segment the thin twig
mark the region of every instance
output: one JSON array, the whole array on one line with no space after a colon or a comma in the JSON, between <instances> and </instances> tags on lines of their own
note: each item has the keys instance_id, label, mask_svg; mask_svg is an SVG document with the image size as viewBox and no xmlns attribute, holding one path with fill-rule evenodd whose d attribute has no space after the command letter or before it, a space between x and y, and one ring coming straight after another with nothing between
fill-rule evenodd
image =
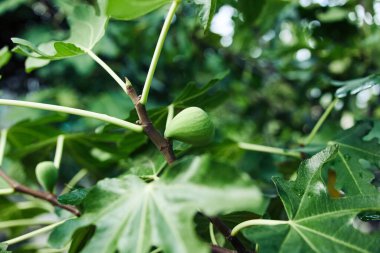
<instances>
[{"instance_id":1,"label":"thin twig","mask_svg":"<svg viewBox=\"0 0 380 253\"><path fill-rule=\"evenodd\" d=\"M310 144L321 127L332 111L339 100L338 98L335 98L329 105L316 124L307 138L303 144L306 145Z\"/></svg>"},{"instance_id":2,"label":"thin twig","mask_svg":"<svg viewBox=\"0 0 380 253\"><path fill-rule=\"evenodd\" d=\"M252 252L247 250L240 240L236 237L231 235L231 230L220 218L216 217L208 217L209 219L213 224L223 235L231 244L237 251L239 253L252 253Z\"/></svg>"},{"instance_id":3,"label":"thin twig","mask_svg":"<svg viewBox=\"0 0 380 253\"><path fill-rule=\"evenodd\" d=\"M212 245L211 248L211 253L236 253L236 251L230 250L216 245Z\"/></svg>"},{"instance_id":4,"label":"thin twig","mask_svg":"<svg viewBox=\"0 0 380 253\"><path fill-rule=\"evenodd\" d=\"M1 168L0 169L0 177L4 179L9 185L11 187L17 192L26 194L46 201L50 203L54 206L64 209L72 213L77 216L80 216L81 214L79 210L76 207L68 205L63 205L59 203L55 195L51 194L51 193L39 191L32 189L29 188L19 183L12 179L3 172Z\"/></svg>"}]
</instances>

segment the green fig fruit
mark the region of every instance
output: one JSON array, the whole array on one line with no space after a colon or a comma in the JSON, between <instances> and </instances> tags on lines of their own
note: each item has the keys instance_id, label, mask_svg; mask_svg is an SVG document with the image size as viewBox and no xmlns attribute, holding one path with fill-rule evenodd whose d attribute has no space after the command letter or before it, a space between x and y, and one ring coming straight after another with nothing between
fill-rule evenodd
<instances>
[{"instance_id":1,"label":"green fig fruit","mask_svg":"<svg viewBox=\"0 0 380 253\"><path fill-rule=\"evenodd\" d=\"M58 178L58 170L55 166L53 162L49 161L43 161L45 162L40 162L36 167L35 171L37 179L39 183L45 190L49 192L53 192L55 186Z\"/></svg>"},{"instance_id":2,"label":"green fig fruit","mask_svg":"<svg viewBox=\"0 0 380 253\"><path fill-rule=\"evenodd\" d=\"M166 138L175 139L187 143L192 144L197 146L202 145L209 143L212 139L214 135L214 126L207 113L200 108L196 107L190 107L183 110L174 117L169 123L166 129L164 134Z\"/></svg>"}]
</instances>

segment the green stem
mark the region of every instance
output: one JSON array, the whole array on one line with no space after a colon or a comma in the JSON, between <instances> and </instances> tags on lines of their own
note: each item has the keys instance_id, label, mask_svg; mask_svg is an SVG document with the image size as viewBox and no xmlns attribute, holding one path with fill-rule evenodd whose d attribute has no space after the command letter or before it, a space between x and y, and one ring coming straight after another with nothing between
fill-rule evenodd
<instances>
[{"instance_id":1,"label":"green stem","mask_svg":"<svg viewBox=\"0 0 380 253\"><path fill-rule=\"evenodd\" d=\"M58 222L36 230L18 237L5 241L1 242L8 245L12 245L20 242L34 237L41 234L49 231L62 224L68 220L65 220Z\"/></svg>"},{"instance_id":2,"label":"green stem","mask_svg":"<svg viewBox=\"0 0 380 253\"><path fill-rule=\"evenodd\" d=\"M5 148L7 140L7 135L8 131L7 129L3 129L2 131L1 129L0 136L0 166L2 165L5 152Z\"/></svg>"},{"instance_id":3,"label":"green stem","mask_svg":"<svg viewBox=\"0 0 380 253\"><path fill-rule=\"evenodd\" d=\"M323 113L309 135L306 139L304 143L304 145L307 145L311 143L318 131L328 117L339 100L338 98L335 98L329 105L325 112Z\"/></svg>"},{"instance_id":4,"label":"green stem","mask_svg":"<svg viewBox=\"0 0 380 253\"><path fill-rule=\"evenodd\" d=\"M44 221L33 219L17 219L19 220L1 221L0 224L0 229L3 229L12 227L23 226L42 225L48 225L54 223L51 221Z\"/></svg>"},{"instance_id":5,"label":"green stem","mask_svg":"<svg viewBox=\"0 0 380 253\"><path fill-rule=\"evenodd\" d=\"M218 243L215 236L213 224L210 222L209 225L209 230L211 241L213 245L218 245Z\"/></svg>"},{"instance_id":6,"label":"green stem","mask_svg":"<svg viewBox=\"0 0 380 253\"><path fill-rule=\"evenodd\" d=\"M115 80L125 92L127 92L126 87L126 85L122 80L107 64L94 53L90 50L85 50L86 53L96 62Z\"/></svg>"},{"instance_id":7,"label":"green stem","mask_svg":"<svg viewBox=\"0 0 380 253\"><path fill-rule=\"evenodd\" d=\"M166 18L159 37L154 53L150 66L144 86L142 94L140 101L141 104L145 105L147 102L148 97L153 78L157 65L163 46L168 32L174 16L180 2L179 0L173 0L173 1Z\"/></svg>"},{"instance_id":8,"label":"green stem","mask_svg":"<svg viewBox=\"0 0 380 253\"><path fill-rule=\"evenodd\" d=\"M149 253L157 253L162 252L162 249L160 248L158 248L154 250Z\"/></svg>"},{"instance_id":9,"label":"green stem","mask_svg":"<svg viewBox=\"0 0 380 253\"><path fill-rule=\"evenodd\" d=\"M297 158L301 158L301 153L296 151L287 150L285 149L272 147L254 144L239 142L238 144L239 148L246 150L262 152L274 154L284 155L285 156L289 156Z\"/></svg>"},{"instance_id":10,"label":"green stem","mask_svg":"<svg viewBox=\"0 0 380 253\"><path fill-rule=\"evenodd\" d=\"M68 248L66 246L65 248L59 249L54 249L50 248L42 249L39 250L35 253L54 253L67 252Z\"/></svg>"},{"instance_id":11,"label":"green stem","mask_svg":"<svg viewBox=\"0 0 380 253\"><path fill-rule=\"evenodd\" d=\"M0 189L0 196L3 195L8 195L14 193L14 189L12 188L3 188L5 189Z\"/></svg>"},{"instance_id":12,"label":"green stem","mask_svg":"<svg viewBox=\"0 0 380 253\"><path fill-rule=\"evenodd\" d=\"M174 105L172 104L171 103L168 107L168 114L166 124L166 128L168 128L168 126L173 118L174 116Z\"/></svg>"},{"instance_id":13,"label":"green stem","mask_svg":"<svg viewBox=\"0 0 380 253\"><path fill-rule=\"evenodd\" d=\"M59 135L57 139L56 151L55 154L54 161L54 165L58 170L59 168L61 163L63 150L65 136L63 135Z\"/></svg>"},{"instance_id":14,"label":"green stem","mask_svg":"<svg viewBox=\"0 0 380 253\"><path fill-rule=\"evenodd\" d=\"M4 105L24 107L44 110L57 112L61 112L95 119L112 124L131 130L137 132L142 132L143 130L142 126L125 121L108 115L79 109L68 107L40 103L21 101L16 100L0 99L0 105Z\"/></svg>"},{"instance_id":15,"label":"green stem","mask_svg":"<svg viewBox=\"0 0 380 253\"><path fill-rule=\"evenodd\" d=\"M64 189L61 194L64 194L69 192L83 177L87 175L88 171L85 169L81 169L69 182Z\"/></svg>"},{"instance_id":16,"label":"green stem","mask_svg":"<svg viewBox=\"0 0 380 253\"><path fill-rule=\"evenodd\" d=\"M232 236L236 236L240 230L241 230L247 227L257 225L271 226L284 224L288 224L290 223L289 221L277 220L258 219L253 219L255 220L249 220L241 223L237 225L232 229L231 234Z\"/></svg>"}]
</instances>

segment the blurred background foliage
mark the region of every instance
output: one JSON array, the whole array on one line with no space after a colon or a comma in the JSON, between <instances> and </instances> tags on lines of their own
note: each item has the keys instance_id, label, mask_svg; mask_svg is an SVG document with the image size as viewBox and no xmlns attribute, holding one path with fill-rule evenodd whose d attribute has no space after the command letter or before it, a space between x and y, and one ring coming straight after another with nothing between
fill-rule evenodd
<instances>
[{"instance_id":1,"label":"blurred background foliage","mask_svg":"<svg viewBox=\"0 0 380 253\"><path fill-rule=\"evenodd\" d=\"M149 106L158 113L156 124L163 126L165 107L172 102L189 83L195 89L205 85L218 76L220 80L211 86L206 98L186 104L201 106L210 112L217 127L217 142L221 143L230 140L285 147L297 147L332 100L337 87L332 85L333 81L344 81L364 77L378 72L380 51L377 42L380 37L380 1L311 0L291 1L277 1L228 0L218 2L218 7L209 32L205 34L192 6L185 1L176 16L164 48L153 83ZM133 109L132 104L110 77L86 55L52 63L45 67L29 73L24 70L24 57L13 54L7 64L0 69L2 75L0 97L56 104L73 107L84 108L122 118L136 118L128 113ZM108 142L115 140L114 148L106 153L120 151L120 145L130 145L133 141L126 141L127 132L110 138L96 135L94 130L99 126L99 122L75 117L52 116L49 112L20 108L0 107L0 127L5 128L16 125L10 132L10 141L15 148L9 151L10 157L25 158L24 165L33 169L38 160L51 158L55 136L61 132L77 136L79 131L85 138L72 138L73 142L81 141L81 145L104 144L101 150L110 149ZM121 76L127 76L137 89L141 91L167 7L130 22L111 21L104 37L94 50ZM62 39L68 37L68 25L58 0L3 0L0 4L0 48L13 48L11 37L25 38L36 44L54 39ZM380 117L380 110L378 106L380 89L377 85L358 94L343 99L337 104L331 117L315 142L331 139L337 130L349 128L360 120ZM250 172L253 177L263 177L268 182L283 160L269 155L243 152L227 144L217 146L219 157ZM94 158L94 154L86 153L76 144L66 146L67 150L73 149L65 164L74 171L82 167L107 167L111 161L120 165L119 156L94 164L96 160L80 159L80 157ZM36 135L33 139L22 135L18 131L28 124L35 124ZM38 149L44 145L22 151L28 144L45 141L50 136L50 149ZM137 150L137 143L123 157ZM146 139L142 136L139 141L140 146L146 144ZM105 176L95 168L95 174ZM36 156L34 152L41 152L43 156ZM70 160L77 155L78 159Z\"/></svg>"},{"instance_id":2,"label":"blurred background foliage","mask_svg":"<svg viewBox=\"0 0 380 253\"><path fill-rule=\"evenodd\" d=\"M298 160L239 150L233 142L241 141L272 146L297 148L334 97L337 88L332 82L362 78L379 72L380 46L380 1L316 0L220 0L209 32L204 33L193 6L184 1L177 14L170 31L156 72L148 105L156 124L162 129L166 116L166 106L176 100L178 108L194 105L203 107L212 116L217 132L215 143L201 149L189 149L186 145L174 143L178 152L198 153L211 152L217 158L247 172L270 193L274 191L269 179L276 174L290 175L298 166ZM26 73L24 69L25 58L8 52L13 46L10 37L21 37L37 43L68 37L68 26L63 12L58 8L60 0L0 0L0 7L0 59L0 98L19 99L82 108L122 118L136 119L131 102L109 76L86 55L52 63L31 73ZM141 173L136 167L153 166L146 160L154 160L155 166L163 162L143 135L138 135L91 120L22 108L0 107L0 128L9 128L9 141L4 168L16 179L30 185L35 184L34 167L40 161L52 159L57 134L66 133L65 151L61 179L63 185L82 167L90 171L90 177L82 182L83 186L90 185L92 180L133 171ZM129 22L111 21L104 37L94 50L104 60L121 76L127 76L138 91L141 91L159 33L168 7L164 7L145 16ZM341 99L314 142L316 144L332 139L338 131L349 128L360 120L380 118L379 98L380 90L378 85L354 95ZM193 93L199 92L199 97L187 102L179 100L186 87ZM221 79L208 85L204 93L199 90L215 78Z\"/></svg>"}]
</instances>

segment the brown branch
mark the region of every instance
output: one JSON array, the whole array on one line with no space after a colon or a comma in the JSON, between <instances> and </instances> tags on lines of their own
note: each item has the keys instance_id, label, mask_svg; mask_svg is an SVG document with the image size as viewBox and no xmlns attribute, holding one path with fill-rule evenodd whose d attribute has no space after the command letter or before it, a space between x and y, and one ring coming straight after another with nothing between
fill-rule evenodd
<instances>
[{"instance_id":1,"label":"brown branch","mask_svg":"<svg viewBox=\"0 0 380 253\"><path fill-rule=\"evenodd\" d=\"M219 230L222 234L231 244L237 251L239 253L252 253L252 251L247 250L240 240L236 237L231 235L231 230L220 218L216 217L208 217L210 221L215 227L218 231Z\"/></svg>"},{"instance_id":2,"label":"brown branch","mask_svg":"<svg viewBox=\"0 0 380 253\"><path fill-rule=\"evenodd\" d=\"M38 191L27 187L17 182L4 173L2 169L0 167L0 177L4 179L9 185L11 187L17 192L26 194L34 197L40 199L44 200L50 203L54 206L64 209L72 213L77 216L80 216L81 214L79 210L73 206L67 205L63 205L59 203L55 195L47 192Z\"/></svg>"},{"instance_id":3,"label":"brown branch","mask_svg":"<svg viewBox=\"0 0 380 253\"><path fill-rule=\"evenodd\" d=\"M215 245L211 245L211 253L236 253L236 251L231 250Z\"/></svg>"},{"instance_id":4,"label":"brown branch","mask_svg":"<svg viewBox=\"0 0 380 253\"><path fill-rule=\"evenodd\" d=\"M163 155L168 164L172 164L176 159L170 141L164 138L159 131L155 128L150 119L144 105L140 103L140 96L137 96L136 92L133 87L127 79L127 93L131 99L135 106L136 111L139 118L139 121L144 130L145 134L147 135L157 148Z\"/></svg>"}]
</instances>

